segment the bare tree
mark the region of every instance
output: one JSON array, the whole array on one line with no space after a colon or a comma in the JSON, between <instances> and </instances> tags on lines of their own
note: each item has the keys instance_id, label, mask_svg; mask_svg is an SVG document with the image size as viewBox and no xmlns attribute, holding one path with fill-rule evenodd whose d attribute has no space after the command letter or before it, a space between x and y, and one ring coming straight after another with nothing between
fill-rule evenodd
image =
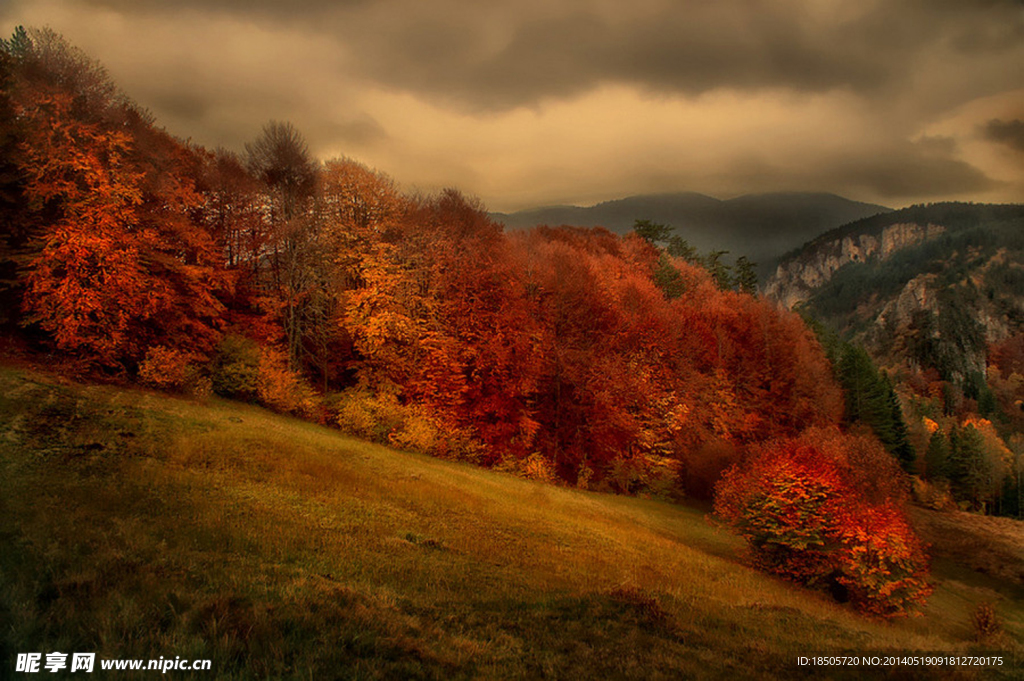
<instances>
[{"instance_id":1,"label":"bare tree","mask_svg":"<svg viewBox=\"0 0 1024 681\"><path fill-rule=\"evenodd\" d=\"M316 242L315 225L309 214L310 202L316 182L317 165L311 157L305 139L291 123L272 121L263 128L260 136L253 142L246 145L246 165L251 174L266 187L268 199L269 217L274 235L271 260L273 280L284 304L283 318L292 368L299 368L303 335L303 317L302 308L316 279L310 269L308 261L312 244Z\"/></svg>"}]
</instances>

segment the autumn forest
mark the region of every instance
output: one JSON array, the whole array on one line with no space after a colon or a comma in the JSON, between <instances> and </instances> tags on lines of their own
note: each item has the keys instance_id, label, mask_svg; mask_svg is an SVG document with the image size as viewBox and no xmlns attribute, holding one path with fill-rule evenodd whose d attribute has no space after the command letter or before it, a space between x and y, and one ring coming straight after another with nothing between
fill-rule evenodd
<instances>
[{"instance_id":1,"label":"autumn forest","mask_svg":"<svg viewBox=\"0 0 1024 681\"><path fill-rule=\"evenodd\" d=\"M314 159L299 128L273 120L238 154L179 140L118 89L100 65L50 30L18 30L0 45L0 312L6 335L35 357L81 379L129 383L203 400L213 395L253 403L376 442L578 489L713 504L714 515L746 540L757 568L821 591L874 617L902 616L924 603L932 590L925 551L909 520L910 474L918 472L894 388L861 349L821 341L828 335L758 294L747 262L726 273L661 226L639 219L633 235L556 225L513 232L490 220L482 203L453 189L427 195L405 193L389 176L347 158Z\"/></svg>"}]
</instances>

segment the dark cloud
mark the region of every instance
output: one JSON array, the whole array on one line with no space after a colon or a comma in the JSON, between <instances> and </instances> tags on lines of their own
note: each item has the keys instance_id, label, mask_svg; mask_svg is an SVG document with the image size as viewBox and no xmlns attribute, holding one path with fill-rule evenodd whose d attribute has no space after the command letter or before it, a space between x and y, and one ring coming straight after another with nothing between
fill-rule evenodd
<instances>
[{"instance_id":1,"label":"dark cloud","mask_svg":"<svg viewBox=\"0 0 1024 681\"><path fill-rule=\"evenodd\" d=\"M1005 145L1019 152L1024 152L1024 120L1016 119L1006 121L999 119L993 119L984 125L982 131L984 136L988 139Z\"/></svg>"},{"instance_id":2,"label":"dark cloud","mask_svg":"<svg viewBox=\"0 0 1024 681\"><path fill-rule=\"evenodd\" d=\"M924 144L893 144L883 153L834 159L817 173L819 179L847 188L848 193L859 194L867 193L886 199L936 199L949 196L961 196L987 192L999 188L1001 183L989 177L981 170L964 161L954 157L928 142Z\"/></svg>"},{"instance_id":3,"label":"dark cloud","mask_svg":"<svg viewBox=\"0 0 1024 681\"><path fill-rule=\"evenodd\" d=\"M424 188L456 184L481 195L496 208L557 199L573 202L648 191L696 190L718 195L769 190L825 190L888 203L955 196L975 200L1009 196L1022 182L1011 161L986 159L979 137L1022 151L1022 122L1012 97L1024 84L1024 2L1014 0L585 0L152 0L0 0L0 24L50 25L108 66L116 81L170 131L211 147L243 148L269 119L291 121L320 156L351 155Z\"/></svg>"},{"instance_id":4,"label":"dark cloud","mask_svg":"<svg viewBox=\"0 0 1024 681\"><path fill-rule=\"evenodd\" d=\"M862 92L886 92L912 85L921 56L935 50L978 55L1015 52L1024 60L1024 14L1020 0L909 0L856 3L805 2L800 0L637 1L612 12L607 3L578 0L555 2L471 2L463 0L389 0L384 2L316 0L277 2L270 0L181 0L172 5L156 0L88 0L91 5L129 14L191 10L223 14L276 25L298 25L334 40L347 49L359 71L375 80L474 109L499 110L532 105L544 99L569 97L609 81L630 84L656 92L693 95L720 88L785 88L809 93L844 88Z\"/></svg>"}]
</instances>

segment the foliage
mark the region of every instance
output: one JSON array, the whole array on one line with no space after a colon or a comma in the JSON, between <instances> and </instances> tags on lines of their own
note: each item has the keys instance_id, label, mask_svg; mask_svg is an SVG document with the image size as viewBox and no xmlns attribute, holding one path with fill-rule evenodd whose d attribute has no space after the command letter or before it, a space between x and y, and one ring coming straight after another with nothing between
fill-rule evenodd
<instances>
[{"instance_id":1,"label":"foliage","mask_svg":"<svg viewBox=\"0 0 1024 681\"><path fill-rule=\"evenodd\" d=\"M865 612L885 617L904 614L914 605L922 603L932 590L926 578L927 564L923 550L899 504L887 490L868 490L864 484L869 478L893 475L894 471L881 472L854 453L859 447L833 431L811 431L798 438L779 441L760 447L749 460L730 469L719 484L715 501L715 512L727 521L749 543L756 566L810 587L827 588Z\"/></svg>"},{"instance_id":2,"label":"foliage","mask_svg":"<svg viewBox=\"0 0 1024 681\"><path fill-rule=\"evenodd\" d=\"M269 348L261 348L259 362L259 370L256 389L257 398L260 403L275 411L299 415L308 418L319 419L318 401L315 393L302 377L289 368L287 356L284 352Z\"/></svg>"},{"instance_id":3,"label":"foliage","mask_svg":"<svg viewBox=\"0 0 1024 681\"><path fill-rule=\"evenodd\" d=\"M13 107L19 121L16 161L23 180L21 191L28 201L18 229L33 236L20 242L17 255L24 292L22 325L41 332L49 344L90 366L105 369L134 368L149 346L181 347L204 356L214 345L224 308L216 294L230 287L208 234L191 221L199 201L188 173L188 151L153 126L144 113L118 94L103 70L50 31L21 32L2 46L14 63Z\"/></svg>"},{"instance_id":4,"label":"foliage","mask_svg":"<svg viewBox=\"0 0 1024 681\"><path fill-rule=\"evenodd\" d=\"M646 219L636 219L633 229L635 234L646 241L652 244L660 242L668 241L674 229L669 226L652 222Z\"/></svg>"},{"instance_id":5,"label":"foliage","mask_svg":"<svg viewBox=\"0 0 1024 681\"><path fill-rule=\"evenodd\" d=\"M930 480L948 479L949 440L944 432L940 429L936 429L931 435L925 457L925 473Z\"/></svg>"},{"instance_id":6,"label":"foliage","mask_svg":"<svg viewBox=\"0 0 1024 681\"><path fill-rule=\"evenodd\" d=\"M330 403L335 422L342 431L371 441L405 450L419 452L448 458L474 461L478 459L479 444L457 429L444 426L430 416L425 408L402 404L394 394L382 393L375 394L364 388L355 387L332 397Z\"/></svg>"},{"instance_id":7,"label":"foliage","mask_svg":"<svg viewBox=\"0 0 1024 681\"><path fill-rule=\"evenodd\" d=\"M213 390L218 394L229 398L252 400L256 398L260 377L260 351L258 345L253 341L240 335L228 334L219 342L211 367L211 377Z\"/></svg>"},{"instance_id":8,"label":"foliage","mask_svg":"<svg viewBox=\"0 0 1024 681\"><path fill-rule=\"evenodd\" d=\"M997 612L993 603L985 602L977 606L972 614L972 623L974 628L976 641L986 643L990 643L1003 633L1003 624Z\"/></svg>"},{"instance_id":9,"label":"foliage","mask_svg":"<svg viewBox=\"0 0 1024 681\"><path fill-rule=\"evenodd\" d=\"M149 349L139 367L139 381L145 385L165 391L186 393L197 396L206 396L212 392L211 380L200 371L193 356L172 348L157 346Z\"/></svg>"},{"instance_id":10,"label":"foliage","mask_svg":"<svg viewBox=\"0 0 1024 681\"><path fill-rule=\"evenodd\" d=\"M508 456L502 460L495 466L495 470L512 474L525 479L549 483L557 483L559 479L556 471L547 458L538 453L533 453L521 459L516 458L512 456Z\"/></svg>"},{"instance_id":11,"label":"foliage","mask_svg":"<svg viewBox=\"0 0 1024 681\"><path fill-rule=\"evenodd\" d=\"M726 290L734 289L753 296L757 291L756 264L744 256L740 256L731 268L722 259L729 251L721 250L713 250L702 256L685 239L674 233L675 227L652 222L646 219L636 219L632 232L642 240L659 249L661 254L652 275L655 281L669 299L679 297L685 290L678 268L672 266L671 257L705 269L720 289ZM658 244L667 244L662 251Z\"/></svg>"},{"instance_id":12,"label":"foliage","mask_svg":"<svg viewBox=\"0 0 1024 681\"><path fill-rule=\"evenodd\" d=\"M173 386L172 360L150 348L172 348L209 369L212 387L220 395L259 402L275 410L321 420L323 395L340 392L335 423L377 441L492 466L541 456L550 475L569 484L668 497L674 484L693 496L708 496L719 474L746 446L838 422L842 401L821 348L800 319L753 296L752 263L742 258L730 269L719 251L701 257L668 227L638 220L636 234L623 238L601 229L546 228L506 235L477 201L451 189L427 196L405 196L390 178L347 158L316 162L298 129L286 122L270 122L240 157L182 143L156 127L150 116L117 93L104 71L53 34L18 34L0 50L13 85L4 88L19 125L0 133L14 135L26 211L14 211L22 238L17 286L21 286L26 332L44 344L99 369L132 373L144 362L146 381Z\"/></svg>"}]
</instances>

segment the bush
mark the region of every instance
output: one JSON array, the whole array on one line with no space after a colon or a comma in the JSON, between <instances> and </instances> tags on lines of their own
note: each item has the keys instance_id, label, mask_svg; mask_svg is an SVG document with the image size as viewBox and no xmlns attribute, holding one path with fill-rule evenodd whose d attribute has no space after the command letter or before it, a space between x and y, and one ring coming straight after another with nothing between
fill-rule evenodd
<instances>
[{"instance_id":1,"label":"bush","mask_svg":"<svg viewBox=\"0 0 1024 681\"><path fill-rule=\"evenodd\" d=\"M258 345L250 339L235 335L227 335L220 341L211 369L211 377L213 389L218 395L235 399L256 400L260 374L260 350Z\"/></svg>"},{"instance_id":2,"label":"bush","mask_svg":"<svg viewBox=\"0 0 1024 681\"><path fill-rule=\"evenodd\" d=\"M259 403L273 410L283 413L294 414L307 418L315 418L319 412L319 402L313 389L295 372L288 367L288 360L284 353L273 349L263 348L260 352L258 377L256 391Z\"/></svg>"},{"instance_id":3,"label":"bush","mask_svg":"<svg viewBox=\"0 0 1024 681\"><path fill-rule=\"evenodd\" d=\"M196 365L193 356L175 349L162 346L154 346L149 349L139 367L138 374L140 381L145 385L161 390L186 394L201 397L209 395L211 391L210 379L204 375Z\"/></svg>"},{"instance_id":4,"label":"bush","mask_svg":"<svg viewBox=\"0 0 1024 681\"><path fill-rule=\"evenodd\" d=\"M365 389L355 388L336 396L333 406L336 413L336 422L343 431L362 438L401 449L436 455L451 453L456 444L421 407L401 404L396 396L389 394L375 394Z\"/></svg>"},{"instance_id":5,"label":"bush","mask_svg":"<svg viewBox=\"0 0 1024 681\"><path fill-rule=\"evenodd\" d=\"M440 438L439 430L428 418L414 410L407 410L406 416L398 428L392 431L388 437L389 444L399 449L433 454L437 450Z\"/></svg>"},{"instance_id":6,"label":"bush","mask_svg":"<svg viewBox=\"0 0 1024 681\"><path fill-rule=\"evenodd\" d=\"M882 505L870 505L859 508L848 523L841 527L840 548L836 553L838 567L837 582L848 590L850 601L861 611L883 617L903 615L913 606L924 602L933 589L927 580L927 564L922 546L903 512L890 502Z\"/></svg>"},{"instance_id":7,"label":"bush","mask_svg":"<svg viewBox=\"0 0 1024 681\"><path fill-rule=\"evenodd\" d=\"M391 435L403 427L408 417L407 409L400 404L396 397L387 394L378 395L361 388L353 388L335 396L334 403L337 424L342 431L361 438L381 444L389 444Z\"/></svg>"},{"instance_id":8,"label":"bush","mask_svg":"<svg viewBox=\"0 0 1024 681\"><path fill-rule=\"evenodd\" d=\"M541 454L534 452L524 458L518 458L510 455L505 457L495 466L495 470L512 474L522 478L544 482L551 484L556 484L560 481L554 465Z\"/></svg>"},{"instance_id":9,"label":"bush","mask_svg":"<svg viewBox=\"0 0 1024 681\"><path fill-rule=\"evenodd\" d=\"M981 643L990 642L1000 636L1003 630L1002 623L992 603L980 603L972 614L972 623L974 627L975 635L976 640Z\"/></svg>"},{"instance_id":10,"label":"bush","mask_svg":"<svg viewBox=\"0 0 1024 681\"><path fill-rule=\"evenodd\" d=\"M927 580L927 561L922 547L903 512L898 499L878 499L880 488L864 489L858 483L867 474L855 463L864 455L863 444L850 437L849 448L855 455L851 460L839 446L843 437L836 432L813 431L800 438L780 441L761 448L749 460L726 471L717 489L714 510L748 541L755 564L761 569L811 587L827 588L841 600L848 600L863 612L884 617L900 615L926 599L932 589Z\"/></svg>"}]
</instances>

